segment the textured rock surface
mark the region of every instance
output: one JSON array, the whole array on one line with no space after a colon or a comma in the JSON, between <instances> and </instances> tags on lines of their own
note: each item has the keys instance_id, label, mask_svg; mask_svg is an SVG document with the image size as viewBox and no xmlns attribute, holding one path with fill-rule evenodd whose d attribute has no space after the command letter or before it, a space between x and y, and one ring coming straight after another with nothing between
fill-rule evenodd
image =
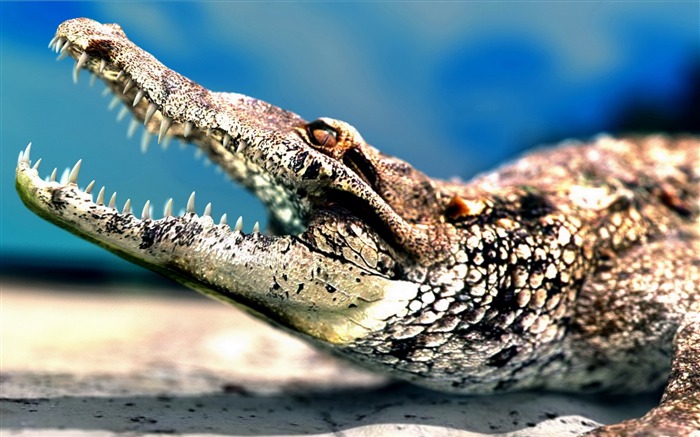
<instances>
[{"instance_id":1,"label":"textured rock surface","mask_svg":"<svg viewBox=\"0 0 700 437\"><path fill-rule=\"evenodd\" d=\"M454 436L493 435L575 435L592 427L596 422L607 423L641 415L654 405L656 396L608 399L552 394L522 393L504 396L474 397L445 395L402 384L395 384L351 367L314 350L302 342L253 319L240 311L194 295L190 298L150 292L149 296L116 287L40 286L2 282L2 373L0 384L2 398L0 431L3 435L100 436L126 432L134 434L293 435L311 434L357 436L386 434Z\"/></svg>"}]
</instances>

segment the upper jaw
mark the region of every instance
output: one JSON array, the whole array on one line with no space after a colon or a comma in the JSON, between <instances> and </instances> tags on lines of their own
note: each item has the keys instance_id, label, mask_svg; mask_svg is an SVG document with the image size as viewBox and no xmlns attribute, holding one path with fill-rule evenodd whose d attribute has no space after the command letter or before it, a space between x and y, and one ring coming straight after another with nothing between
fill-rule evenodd
<instances>
[{"instance_id":1,"label":"upper jaw","mask_svg":"<svg viewBox=\"0 0 700 437\"><path fill-rule=\"evenodd\" d=\"M419 262L433 262L447 251L438 243L448 241L443 238L435 238L438 227L411 223L403 218L364 180L340 161L312 147L306 129L307 123L297 115L260 100L239 94L212 92L168 68L129 40L117 24L101 24L85 17L62 22L49 46L75 59L74 80L84 68L103 80L112 91L131 111L135 119L144 123L147 130L162 140L168 136L175 136L195 144L235 180L251 190L266 206L278 231L285 234L298 234L304 231L314 210L324 207L330 193L343 193L355 199L381 223L389 240Z\"/></svg>"}]
</instances>

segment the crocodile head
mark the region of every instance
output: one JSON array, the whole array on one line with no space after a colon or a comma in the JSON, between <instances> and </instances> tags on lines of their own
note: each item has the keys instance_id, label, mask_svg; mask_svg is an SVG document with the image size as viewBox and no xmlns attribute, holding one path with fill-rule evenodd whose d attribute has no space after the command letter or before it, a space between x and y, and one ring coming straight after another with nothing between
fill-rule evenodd
<instances>
[{"instance_id":1,"label":"crocodile head","mask_svg":"<svg viewBox=\"0 0 700 437\"><path fill-rule=\"evenodd\" d=\"M82 18L63 22L49 47L75 60L74 81L83 69L97 76L131 111L135 120L161 141L170 135L191 143L202 150L233 179L254 193L266 205L270 218L269 234L242 232L240 221L231 230L224 216L219 224L210 217L208 207L198 216L192 195L184 215L173 217L170 201L162 218L154 217L148 202L140 216L132 215L129 204L119 211L113 201L105 202L104 189L93 195L94 181L82 189L77 186L80 162L64 180L56 181L55 175L43 180L30 160L29 149L20 154L15 183L23 202L40 216L127 259L168 276L210 296L243 307L261 317L326 344L345 344L379 330L404 315L419 286L410 277L431 263L438 262L450 241L442 225L441 200L433 181L404 162L385 155L366 143L355 129L342 121L323 118L308 123L297 115L256 99L239 94L212 92L168 68L130 41L119 26Z\"/></svg>"}]
</instances>

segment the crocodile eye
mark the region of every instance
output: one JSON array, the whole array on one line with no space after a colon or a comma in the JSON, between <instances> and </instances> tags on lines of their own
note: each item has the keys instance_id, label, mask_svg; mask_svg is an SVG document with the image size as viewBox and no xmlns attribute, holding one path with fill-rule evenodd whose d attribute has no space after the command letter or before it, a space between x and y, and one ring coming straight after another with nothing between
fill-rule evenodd
<instances>
[{"instance_id":1,"label":"crocodile eye","mask_svg":"<svg viewBox=\"0 0 700 437\"><path fill-rule=\"evenodd\" d=\"M336 146L337 138L337 133L334 128L333 128L321 120L317 120L307 125L307 129L311 140L314 145L326 148L332 148Z\"/></svg>"}]
</instances>

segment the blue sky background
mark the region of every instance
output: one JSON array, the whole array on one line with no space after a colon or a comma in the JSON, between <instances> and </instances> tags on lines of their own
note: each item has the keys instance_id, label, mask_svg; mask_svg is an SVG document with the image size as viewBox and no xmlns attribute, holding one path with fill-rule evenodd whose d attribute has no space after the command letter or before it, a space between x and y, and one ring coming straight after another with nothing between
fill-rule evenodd
<instances>
[{"instance_id":1,"label":"blue sky background","mask_svg":"<svg viewBox=\"0 0 700 437\"><path fill-rule=\"evenodd\" d=\"M172 146L165 153L153 143L146 155L139 152L139 136L126 140L127 121L115 122L117 111L109 112L99 84L89 89L85 73L76 87L71 80L72 61L56 62L47 45L60 21L81 16L120 24L130 38L172 68L213 90L238 92L260 98L313 119L320 116L339 118L354 124L368 141L386 153L401 157L433 177L468 177L514 157L532 145L573 137L585 138L602 131L615 132L643 129L699 130L697 107L700 60L700 3L696 1L620 2L489 2L334 3L198 2L187 3L145 2L0 2L1 37L0 254L3 259L98 260L121 270L127 266L115 257L36 217L22 206L14 190L14 168L19 150L32 140L34 159L42 157L43 172L71 165L83 157L82 183L94 178L139 209L148 198L157 206L174 196L176 207L183 207L191 190L197 190L199 207L212 200L215 214L243 215L249 229L256 219L265 224L265 213L256 200L192 157L192 149Z\"/></svg>"}]
</instances>

